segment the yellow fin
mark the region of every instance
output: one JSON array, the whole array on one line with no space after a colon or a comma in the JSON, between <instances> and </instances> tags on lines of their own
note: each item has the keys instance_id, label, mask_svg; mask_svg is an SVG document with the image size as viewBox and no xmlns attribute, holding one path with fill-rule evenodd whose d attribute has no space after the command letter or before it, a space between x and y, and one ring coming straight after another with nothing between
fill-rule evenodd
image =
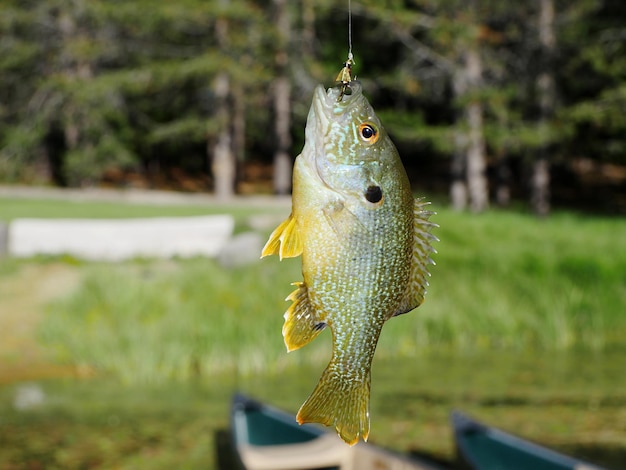
<instances>
[{"instance_id":1,"label":"yellow fin","mask_svg":"<svg viewBox=\"0 0 626 470\"><path fill-rule=\"evenodd\" d=\"M301 348L317 337L322 330L326 327L326 324L314 310L308 298L308 290L304 282L291 283L298 288L285 299L293 301L292 305L288 309L284 316L285 322L282 330L286 347L289 352Z\"/></svg>"},{"instance_id":2,"label":"yellow fin","mask_svg":"<svg viewBox=\"0 0 626 470\"><path fill-rule=\"evenodd\" d=\"M351 446L357 443L360 437L367 442L370 429L369 405L370 393L370 371L366 370L366 376L361 380L352 380L344 376L335 362L331 362L323 374L313 392L300 409L296 417L298 423L316 422L329 426L333 426L340 437Z\"/></svg>"},{"instance_id":3,"label":"yellow fin","mask_svg":"<svg viewBox=\"0 0 626 470\"><path fill-rule=\"evenodd\" d=\"M439 239L430 233L433 227L439 226L429 221L429 217L435 213L424 208L430 203L417 199L414 205L414 240L410 279L399 307L394 316L406 313L414 309L423 303L428 285L428 278L430 274L428 271L428 264L435 264L430 255L437 252L432 246L431 243Z\"/></svg>"},{"instance_id":4,"label":"yellow fin","mask_svg":"<svg viewBox=\"0 0 626 470\"><path fill-rule=\"evenodd\" d=\"M291 215L277 227L272 233L262 251L261 257L269 256L277 253L282 261L283 258L296 257L302 254L303 248L303 244L300 236L297 230L295 218Z\"/></svg>"}]
</instances>

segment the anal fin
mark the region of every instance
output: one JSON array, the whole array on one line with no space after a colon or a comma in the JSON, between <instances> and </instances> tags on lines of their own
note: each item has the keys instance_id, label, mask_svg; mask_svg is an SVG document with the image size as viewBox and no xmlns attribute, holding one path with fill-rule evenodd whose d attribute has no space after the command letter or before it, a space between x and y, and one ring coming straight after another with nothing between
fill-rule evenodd
<instances>
[{"instance_id":1,"label":"anal fin","mask_svg":"<svg viewBox=\"0 0 626 470\"><path fill-rule=\"evenodd\" d=\"M284 315L285 321L282 330L286 347L289 352L300 348L315 339L326 326L326 324L313 308L309 300L308 294L308 290L304 282L297 282L292 284L298 288L290 294L286 300L292 300L292 304Z\"/></svg>"},{"instance_id":2,"label":"anal fin","mask_svg":"<svg viewBox=\"0 0 626 470\"><path fill-rule=\"evenodd\" d=\"M283 258L296 257L302 254L303 248L302 240L297 230L296 224L296 220L291 213L290 216L275 229L270 236L262 251L261 257L269 256L277 253L282 261Z\"/></svg>"}]
</instances>

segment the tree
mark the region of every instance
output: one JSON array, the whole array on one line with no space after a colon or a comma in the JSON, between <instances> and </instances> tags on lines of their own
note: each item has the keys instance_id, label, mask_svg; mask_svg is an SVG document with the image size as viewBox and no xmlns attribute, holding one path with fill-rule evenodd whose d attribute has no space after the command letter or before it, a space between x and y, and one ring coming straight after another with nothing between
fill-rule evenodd
<instances>
[{"instance_id":1,"label":"tree","mask_svg":"<svg viewBox=\"0 0 626 470\"><path fill-rule=\"evenodd\" d=\"M249 2L239 1L224 9L222 17L236 24L225 53L217 48L215 5L203 0L182 0L173 4L153 4L144 0L120 3L100 0L76 0L72 3L46 0L38 3L16 2L2 8L0 27L14 45L10 51L14 58L23 57L23 61L7 65L12 74L0 74L2 89L11 90L8 107L11 117L0 136L0 178L5 179L33 180L37 174L40 181L51 179L57 183L73 185L92 184L102 179L110 171L133 170L162 184L169 170L175 176L177 167L193 173L207 172L206 151L208 139L216 139L221 128L216 96L208 86L222 71L237 77L233 89L241 90L233 100L236 106L227 127L237 129L233 142L242 155L244 144L246 87L262 88L268 74L260 67L253 60L266 41L251 45L247 32L263 18ZM183 180L174 183L186 188ZM258 113L258 118L262 123L264 113Z\"/></svg>"},{"instance_id":2,"label":"tree","mask_svg":"<svg viewBox=\"0 0 626 470\"><path fill-rule=\"evenodd\" d=\"M82 0L3 1L0 10L0 180L79 186L112 182L194 190L213 190L223 198L234 194L238 167L246 157L273 164L275 192L286 193L290 185L291 157L301 148L306 114L315 82L330 85L347 53L348 7L329 0L180 0L173 2ZM501 205L527 188L536 213L547 213L551 203L551 167L566 169L574 158L584 158L595 167L626 162L624 18L626 6L618 2L544 0L528 3L446 0L438 1L365 0L353 3L354 70L405 159L412 177L436 190L448 183L454 207L482 211L488 206L489 185ZM449 164L451 174L444 182L421 175ZM605 197L606 206L618 207L618 198Z\"/></svg>"},{"instance_id":3,"label":"tree","mask_svg":"<svg viewBox=\"0 0 626 470\"><path fill-rule=\"evenodd\" d=\"M8 28L10 34L32 47L34 63L26 65L25 70L16 70L22 83L19 88L31 89L31 97L14 108L15 121L9 125L1 155L4 171L18 178L51 179L59 184L77 184L98 174L103 167L111 163L124 164L131 158L115 128L118 120L123 118L123 103L118 94L93 84L93 79L109 50L110 41L106 31L97 27L99 10L93 2L75 0L69 3L51 1L41 4L15 7L13 18L18 21ZM20 74L31 67L36 69L42 80ZM27 141L20 136L29 136Z\"/></svg>"},{"instance_id":4,"label":"tree","mask_svg":"<svg viewBox=\"0 0 626 470\"><path fill-rule=\"evenodd\" d=\"M438 145L448 147L451 140L454 144L452 163L450 192L453 206L459 210L465 208L468 198L471 209L477 213L488 208L488 188L486 174L486 152L484 135L482 93L484 88L482 65L481 19L478 15L474 2L462 2L449 0L435 4L420 5L416 8L403 7L396 2L392 6L373 2L367 5L366 15L387 24L388 31L397 41L406 47L403 53L411 71L421 82L425 92L432 92L432 87L441 87L441 83L451 83L456 109L453 132L444 133L425 129L421 126L414 131L417 138L427 137L445 141Z\"/></svg>"},{"instance_id":5,"label":"tree","mask_svg":"<svg viewBox=\"0 0 626 470\"><path fill-rule=\"evenodd\" d=\"M214 178L214 189L216 197L220 199L226 199L233 196L235 189L236 167L235 155L232 148L231 111L229 104L230 88L230 79L228 71L224 70L219 72L214 81L214 93L216 101L216 113L220 128L216 141L209 150L211 161L211 167ZM221 53L226 55L229 46L228 41L228 20L223 17L219 17L216 22L215 27L216 42ZM230 0L219 0L219 7L223 8L228 6Z\"/></svg>"},{"instance_id":6,"label":"tree","mask_svg":"<svg viewBox=\"0 0 626 470\"><path fill-rule=\"evenodd\" d=\"M583 155L599 163L626 163L626 79L626 28L623 21L626 16L626 4L619 2L599 2L579 0L565 12L567 19L560 28L560 47L558 80L564 106L557 114L558 119L568 122L572 127L564 146L568 154Z\"/></svg>"},{"instance_id":7,"label":"tree","mask_svg":"<svg viewBox=\"0 0 626 470\"><path fill-rule=\"evenodd\" d=\"M554 116L556 105L556 88L553 68L556 45L556 39L554 27L554 21L555 13L553 0L539 0L538 31L540 50L540 67L536 82L539 112L538 125L542 144L537 150L537 154L533 163L531 183L531 204L535 213L540 216L546 216L550 209L550 172L549 167L550 137L550 123Z\"/></svg>"},{"instance_id":8,"label":"tree","mask_svg":"<svg viewBox=\"0 0 626 470\"><path fill-rule=\"evenodd\" d=\"M464 101L462 113L462 122L466 123L456 126L467 129L464 134L455 140L457 147L454 159L460 159L465 163L461 166L465 171L465 176L471 211L476 212L481 212L488 208L488 188L486 176L486 152L483 125L483 107L480 94L483 83L482 62L478 35L475 33L470 35L469 41L463 45L460 53L461 57L455 71L455 83L454 90L457 96L457 100ZM464 207L465 201L460 200L461 193L452 189L453 207L460 210ZM475 6L472 1L467 12L471 17L475 16ZM455 165L462 165L456 162L453 168L453 176L458 170ZM472 19L471 22L475 25L476 21ZM453 182L458 185L458 180Z\"/></svg>"},{"instance_id":9,"label":"tree","mask_svg":"<svg viewBox=\"0 0 626 470\"><path fill-rule=\"evenodd\" d=\"M273 0L275 11L275 22L278 36L276 53L275 57L276 77L273 82L276 146L274 152L274 193L279 194L288 194L291 187L291 159L289 152L291 145L291 102L290 98L291 88L289 76L289 54L288 46L291 41L291 21L287 0Z\"/></svg>"}]
</instances>

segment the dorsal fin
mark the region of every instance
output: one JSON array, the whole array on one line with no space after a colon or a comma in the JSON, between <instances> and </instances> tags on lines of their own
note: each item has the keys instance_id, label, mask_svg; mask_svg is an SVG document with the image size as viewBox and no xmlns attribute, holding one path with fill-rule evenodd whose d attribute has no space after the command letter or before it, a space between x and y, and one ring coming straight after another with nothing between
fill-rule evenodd
<instances>
[{"instance_id":1,"label":"dorsal fin","mask_svg":"<svg viewBox=\"0 0 626 470\"><path fill-rule=\"evenodd\" d=\"M433 227L438 227L438 225L429 221L429 217L436 213L424 209L430 202L425 202L421 199L416 199L414 206L414 233L413 254L411 264L411 271L408 285L397 311L395 312L394 316L406 313L418 307L424 300L430 275L428 271L428 264L435 264L430 255L437 252L432 246L431 242L438 241L437 237L430 233Z\"/></svg>"}]
</instances>

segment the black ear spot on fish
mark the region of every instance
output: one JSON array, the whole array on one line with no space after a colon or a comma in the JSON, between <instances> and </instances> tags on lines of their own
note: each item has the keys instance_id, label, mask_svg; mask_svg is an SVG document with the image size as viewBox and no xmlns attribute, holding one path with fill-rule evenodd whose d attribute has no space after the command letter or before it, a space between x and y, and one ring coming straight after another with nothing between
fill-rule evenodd
<instances>
[{"instance_id":1,"label":"black ear spot on fish","mask_svg":"<svg viewBox=\"0 0 626 470\"><path fill-rule=\"evenodd\" d=\"M368 202L373 203L377 203L381 201L383 197L382 191L380 187L378 186L369 186L366 191L365 193L365 197Z\"/></svg>"},{"instance_id":2,"label":"black ear spot on fish","mask_svg":"<svg viewBox=\"0 0 626 470\"><path fill-rule=\"evenodd\" d=\"M377 127L373 124L368 122L364 122L359 125L359 136L364 142L369 144L373 144L377 142L379 138L379 132Z\"/></svg>"}]
</instances>

